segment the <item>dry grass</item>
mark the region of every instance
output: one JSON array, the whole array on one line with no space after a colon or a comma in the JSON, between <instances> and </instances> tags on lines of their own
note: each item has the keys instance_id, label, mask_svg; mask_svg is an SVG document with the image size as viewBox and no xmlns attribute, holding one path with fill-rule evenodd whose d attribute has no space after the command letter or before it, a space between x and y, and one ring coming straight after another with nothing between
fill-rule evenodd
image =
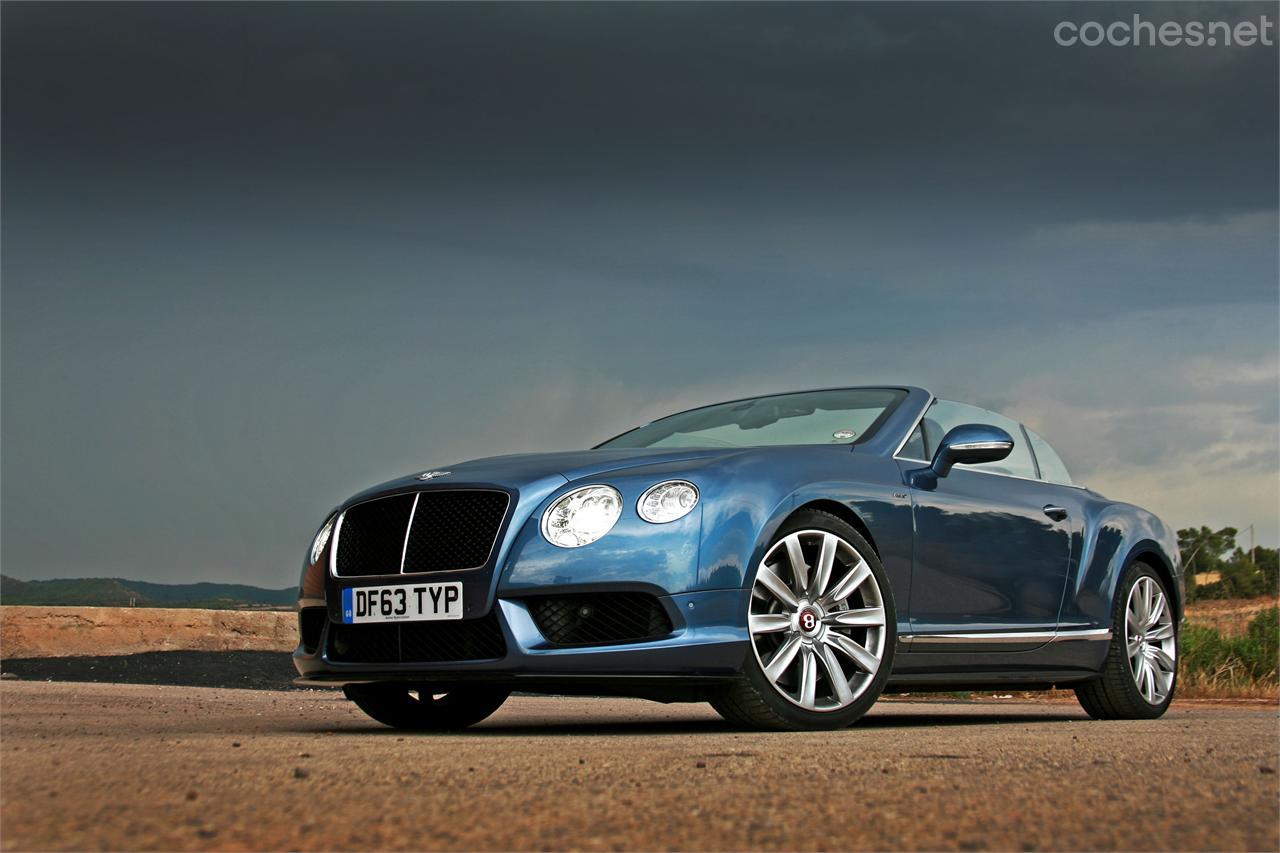
<instances>
[{"instance_id":1,"label":"dry grass","mask_svg":"<svg viewBox=\"0 0 1280 853\"><path fill-rule=\"evenodd\" d=\"M1280 699L1280 676L1277 665L1278 651L1277 602L1273 595L1258 598L1196 602L1188 607L1180 644L1181 651L1179 690L1182 696L1210 699L1257 699L1273 701Z\"/></svg>"},{"instance_id":2,"label":"dry grass","mask_svg":"<svg viewBox=\"0 0 1280 853\"><path fill-rule=\"evenodd\" d=\"M1280 702L1280 685L1275 680L1267 681L1260 681L1228 672L1213 674L1194 671L1180 674L1177 686L1177 699L1247 699L1274 702Z\"/></svg>"},{"instance_id":3,"label":"dry grass","mask_svg":"<svg viewBox=\"0 0 1280 853\"><path fill-rule=\"evenodd\" d=\"M1211 600L1199 601L1187 605L1185 616L1187 624L1216 630L1225 637L1232 636L1243 636L1247 631L1248 625L1261 611L1278 603L1276 597L1264 596L1260 598Z\"/></svg>"}]
</instances>

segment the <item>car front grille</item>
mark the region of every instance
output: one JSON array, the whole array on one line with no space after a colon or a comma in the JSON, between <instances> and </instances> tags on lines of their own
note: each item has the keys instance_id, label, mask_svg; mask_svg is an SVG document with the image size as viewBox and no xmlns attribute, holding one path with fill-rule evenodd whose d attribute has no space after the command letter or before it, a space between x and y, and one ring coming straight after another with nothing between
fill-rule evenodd
<instances>
[{"instance_id":1,"label":"car front grille","mask_svg":"<svg viewBox=\"0 0 1280 853\"><path fill-rule=\"evenodd\" d=\"M500 659L506 655L506 646L496 615L492 612L484 617L472 620L362 625L331 625L327 655L331 661L348 663L429 663Z\"/></svg>"},{"instance_id":2,"label":"car front grille","mask_svg":"<svg viewBox=\"0 0 1280 853\"><path fill-rule=\"evenodd\" d=\"M553 644L569 646L638 642L668 635L674 629L670 618L656 596L638 592L619 592L530 597L525 600L536 625L544 637Z\"/></svg>"},{"instance_id":3,"label":"car front grille","mask_svg":"<svg viewBox=\"0 0 1280 853\"><path fill-rule=\"evenodd\" d=\"M382 575L466 570L483 567L490 557L504 520L510 500L505 492L493 490L443 490L405 494L376 499L352 506L344 512L334 547L336 574L343 577L362 577Z\"/></svg>"}]
</instances>

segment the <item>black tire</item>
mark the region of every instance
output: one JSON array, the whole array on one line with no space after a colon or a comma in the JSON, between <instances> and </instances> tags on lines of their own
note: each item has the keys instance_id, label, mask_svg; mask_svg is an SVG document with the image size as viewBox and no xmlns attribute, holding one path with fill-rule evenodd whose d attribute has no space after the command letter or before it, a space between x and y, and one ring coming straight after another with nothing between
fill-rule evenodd
<instances>
[{"instance_id":1,"label":"black tire","mask_svg":"<svg viewBox=\"0 0 1280 853\"><path fill-rule=\"evenodd\" d=\"M1117 591L1112 613L1112 637L1101 677L1076 687L1075 692L1082 707L1093 719L1106 720L1135 719L1153 719L1164 715L1176 692L1177 678L1176 669L1167 695L1162 703L1152 704L1142 695L1135 681L1126 648L1125 631L1126 610L1130 592L1141 578L1149 578L1155 581L1171 607L1173 600L1163 579L1150 566L1137 561L1129 566ZM1177 626L1175 619L1174 628L1176 642Z\"/></svg>"},{"instance_id":2,"label":"black tire","mask_svg":"<svg viewBox=\"0 0 1280 853\"><path fill-rule=\"evenodd\" d=\"M442 694L433 694L424 689L421 693L411 684L371 684L367 685L346 685L344 695L371 718L393 728L417 731L437 731L462 729L484 720L497 710L510 695L510 689L484 685L467 686Z\"/></svg>"},{"instance_id":3,"label":"black tire","mask_svg":"<svg viewBox=\"0 0 1280 853\"><path fill-rule=\"evenodd\" d=\"M885 641L879 667L870 682L852 704L837 711L812 711L801 708L779 695L764 673L754 650L748 649L742 676L710 701L713 708L729 722L746 728L785 731L827 730L847 727L863 716L879 697L892 669L894 649L896 642L896 610L891 588L877 554L855 528L836 516L824 511L806 509L793 514L779 529L771 546L795 531L820 530L835 534L854 548L867 564L879 589L885 616Z\"/></svg>"}]
</instances>

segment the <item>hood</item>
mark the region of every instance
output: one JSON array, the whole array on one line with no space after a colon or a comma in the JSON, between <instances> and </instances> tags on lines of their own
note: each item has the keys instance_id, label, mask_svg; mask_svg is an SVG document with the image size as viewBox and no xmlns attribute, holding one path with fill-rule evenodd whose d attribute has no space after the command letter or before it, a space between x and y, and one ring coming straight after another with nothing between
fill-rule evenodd
<instances>
[{"instance_id":1,"label":"hood","mask_svg":"<svg viewBox=\"0 0 1280 853\"><path fill-rule=\"evenodd\" d=\"M745 452L740 448L713 449L663 448L624 448L510 455L493 457L460 463L448 468L453 474L470 479L480 479L488 475L494 482L500 482L504 476L537 476L556 473L572 481L621 469L678 462L712 460Z\"/></svg>"},{"instance_id":2,"label":"hood","mask_svg":"<svg viewBox=\"0 0 1280 853\"><path fill-rule=\"evenodd\" d=\"M427 481L433 486L490 484L521 490L551 478L572 482L618 470L644 466L683 462L699 465L747 452L747 448L706 449L670 448L627 448L505 455L421 469L406 476L382 484L353 497L350 502L365 499L377 493L426 485L417 476L428 470L445 471L447 475Z\"/></svg>"}]
</instances>

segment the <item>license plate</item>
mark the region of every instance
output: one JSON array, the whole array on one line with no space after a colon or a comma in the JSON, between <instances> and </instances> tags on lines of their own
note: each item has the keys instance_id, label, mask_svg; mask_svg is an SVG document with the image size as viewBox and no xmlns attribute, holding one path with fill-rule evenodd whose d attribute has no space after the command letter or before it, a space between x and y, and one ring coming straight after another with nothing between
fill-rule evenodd
<instances>
[{"instance_id":1,"label":"license plate","mask_svg":"<svg viewBox=\"0 0 1280 853\"><path fill-rule=\"evenodd\" d=\"M462 585L459 581L442 583L404 584L343 589L342 594L342 620L344 624L462 619Z\"/></svg>"}]
</instances>

